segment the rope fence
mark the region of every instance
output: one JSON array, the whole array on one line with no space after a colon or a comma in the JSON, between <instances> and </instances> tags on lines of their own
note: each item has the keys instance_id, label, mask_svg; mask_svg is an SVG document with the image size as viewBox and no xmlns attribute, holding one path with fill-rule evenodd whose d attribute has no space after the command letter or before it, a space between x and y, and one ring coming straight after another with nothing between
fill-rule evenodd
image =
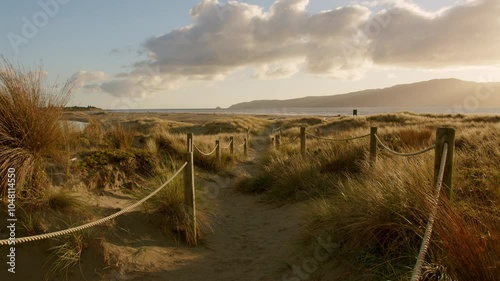
<instances>
[{"instance_id":1,"label":"rope fence","mask_svg":"<svg viewBox=\"0 0 500 281\"><path fill-rule=\"evenodd\" d=\"M301 127L299 136L291 141L290 144L300 137L301 143L300 153L303 157L307 156L314 157L306 148L306 143L307 137L324 140L333 141L347 141L370 137L370 160L372 163L376 162L379 146L388 152L394 155L408 157L417 156L432 150L435 150L434 165L434 182L435 184L434 195L432 199L432 206L422 242L415 266L412 273L411 281L418 281L421 277L422 268L430 243L434 222L436 218L439 205L439 198L443 187L446 191L446 195L450 200L452 196L452 182L453 160L455 141L455 129L451 128L436 128L436 140L434 145L428 147L418 151L406 153L398 152L393 150L379 138L377 131L377 127L370 127L370 134L349 138L339 139L317 136L306 132L306 127ZM276 135L272 140L272 144L278 149L280 145L280 135Z\"/></svg>"},{"instance_id":2,"label":"rope fence","mask_svg":"<svg viewBox=\"0 0 500 281\"><path fill-rule=\"evenodd\" d=\"M391 149L381 141L377 134L375 134L375 137L379 145L383 147L386 151L394 155L408 157L412 156L416 156L427 152L432 150L435 149L436 145L433 145L431 146L416 152L409 153L405 153L397 152Z\"/></svg>"},{"instance_id":3,"label":"rope fence","mask_svg":"<svg viewBox=\"0 0 500 281\"><path fill-rule=\"evenodd\" d=\"M453 159L455 140L455 130L451 128L436 128L436 141L434 145L415 152L403 153L392 150L379 138L376 127L372 127L369 134L347 138L340 139L317 136L306 132L306 127L300 127L300 135L282 144L280 133L273 138L273 146L279 149L280 145L290 144L300 139L300 152L303 157L307 155L313 157L306 149L307 137L330 141L350 141L370 137L370 159L373 163L377 160L378 145L393 155L411 157L435 150L434 167L434 179L435 187L431 210L420 249L415 266L413 270L411 280L418 281L421 277L422 268L430 243L431 237L439 206L439 199L442 189L445 189L448 198L452 197L452 181ZM188 208L192 221L189 231L185 231L187 243L197 244L197 229L194 178L194 165L193 156L194 150L205 156L216 154L217 159L221 159L221 149L230 148L230 155L234 155L235 139L231 136L228 145L220 146L220 140L216 140L214 149L207 153L202 151L193 141L193 134L187 134L187 161L164 183L145 197L133 204L109 216L73 228L42 234L19 238L15 238L14 243L18 244L62 236L87 229L104 223L113 219L136 208L154 196L175 179L184 170L184 203ZM238 149L243 147L245 156L247 156L248 138L244 138L243 143L237 145ZM0 246L9 244L12 239L0 239ZM281 129L284 125L274 129L273 132ZM193 237L187 236L193 233Z\"/></svg>"},{"instance_id":4,"label":"rope fence","mask_svg":"<svg viewBox=\"0 0 500 281\"><path fill-rule=\"evenodd\" d=\"M137 202L113 214L98 220L76 227L74 227L64 230L54 232L31 236L19 238L15 238L15 244L19 244L29 242L62 236L87 229L104 223L113 219L125 213L129 212L137 207L155 195L172 181L182 170L188 166L188 162L185 162L174 174L172 177L155 190L145 197ZM9 239L0 240L0 245L9 245Z\"/></svg>"},{"instance_id":5,"label":"rope fence","mask_svg":"<svg viewBox=\"0 0 500 281\"><path fill-rule=\"evenodd\" d=\"M233 140L230 140L228 144L224 146L221 146L222 149L226 149L230 147L233 142Z\"/></svg>"},{"instance_id":6,"label":"rope fence","mask_svg":"<svg viewBox=\"0 0 500 281\"><path fill-rule=\"evenodd\" d=\"M201 154L205 156L209 156L216 152L217 149L219 145L216 145L214 149L210 152L206 153L202 151L194 144L193 143L193 147Z\"/></svg>"},{"instance_id":7,"label":"rope fence","mask_svg":"<svg viewBox=\"0 0 500 281\"><path fill-rule=\"evenodd\" d=\"M241 145L236 145L236 147L240 148L244 146L247 142L247 141L248 140L244 139L243 143L239 144Z\"/></svg>"},{"instance_id":8,"label":"rope fence","mask_svg":"<svg viewBox=\"0 0 500 281\"><path fill-rule=\"evenodd\" d=\"M215 153L217 159L221 159L222 154L221 150L229 148L230 150L230 155L234 155L235 148L243 148L243 151L245 158L248 154L248 138L244 138L242 144L235 145L235 141L233 136L230 136L230 139L227 145L221 145L219 139L216 139L214 149L209 152L205 152L200 149L195 143L194 145L193 137L194 137L192 133L187 134L187 135L187 152L194 151L194 150L204 156L209 156Z\"/></svg>"}]
</instances>

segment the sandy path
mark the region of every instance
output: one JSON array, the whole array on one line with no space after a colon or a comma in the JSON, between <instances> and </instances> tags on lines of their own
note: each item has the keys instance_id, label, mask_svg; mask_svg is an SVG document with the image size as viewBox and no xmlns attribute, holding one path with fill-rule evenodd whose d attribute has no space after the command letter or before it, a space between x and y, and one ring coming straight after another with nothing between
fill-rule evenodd
<instances>
[{"instance_id":1,"label":"sandy path","mask_svg":"<svg viewBox=\"0 0 500 281\"><path fill-rule=\"evenodd\" d=\"M234 190L234 179L222 177L215 177L220 189L217 195L212 198L213 203L218 205L220 214L215 220L214 233L205 237L206 243L197 247L187 247L183 245L173 245L160 240L166 240L160 235L154 234L155 230L138 218L134 221L123 221L137 228L146 230L132 233L138 239L121 245L110 245L112 252L119 254L120 258L119 265L120 272L115 270L105 276L103 280L154 280L201 281L212 280L223 281L228 280L269 281L282 279L276 272L285 265L285 261L289 261L292 252L290 240L296 238L299 232L302 209L302 204L287 205L279 207L260 202L258 197L239 193ZM254 173L256 169L253 162L237 163L236 173L243 172ZM153 242L142 244L136 243L140 239ZM198 178L198 183L202 185L204 181Z\"/></svg>"}]
</instances>

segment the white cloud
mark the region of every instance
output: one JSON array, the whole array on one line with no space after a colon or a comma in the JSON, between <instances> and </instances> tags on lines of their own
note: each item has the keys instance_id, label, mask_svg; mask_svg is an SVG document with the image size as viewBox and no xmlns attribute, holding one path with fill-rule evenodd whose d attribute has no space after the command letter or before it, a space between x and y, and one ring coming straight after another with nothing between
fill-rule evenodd
<instances>
[{"instance_id":1,"label":"white cloud","mask_svg":"<svg viewBox=\"0 0 500 281\"><path fill-rule=\"evenodd\" d=\"M267 13L261 6L234 1L222 5L216 0L204 0L191 9L192 24L146 40L143 45L147 60L136 63L130 72L120 74L100 85L101 89L115 96L126 96L141 97L153 93L176 88L183 82L191 80L221 80L239 69L253 68L256 79L276 79L289 78L299 71L315 75L346 79L360 78L366 70L378 65L388 65L396 67L443 68L458 66L473 66L500 63L500 16L499 0L461 1L454 6L431 12L425 11L411 1L401 0L382 0L343 7L311 14L307 10L308 0L276 0ZM369 9L380 4L384 9L376 13ZM89 81L93 76L89 74L79 74ZM95 86L88 87L95 90Z\"/></svg>"},{"instance_id":2,"label":"white cloud","mask_svg":"<svg viewBox=\"0 0 500 281\"><path fill-rule=\"evenodd\" d=\"M72 84L73 88L73 90L77 90L81 89L88 90L93 92L97 90L95 83L101 81L103 81L106 77L105 73L103 72L91 72L82 70L77 72L73 74L69 80Z\"/></svg>"},{"instance_id":3,"label":"white cloud","mask_svg":"<svg viewBox=\"0 0 500 281\"><path fill-rule=\"evenodd\" d=\"M150 64L159 67L161 73L186 76L196 79L210 79L220 75L224 76L241 67L252 67L279 63L292 64L297 61L305 61L305 71L314 72L322 72L342 67L335 58L340 51L338 42L356 36L361 25L369 17L369 10L360 6L345 7L310 15L306 12L307 0L280 0L275 2L267 13L260 7L238 2L230 2L221 7L216 1L204 1L192 9L193 24L173 31L164 35L149 39L145 44L152 60ZM224 11L222 19L217 12L217 9Z\"/></svg>"},{"instance_id":4,"label":"white cloud","mask_svg":"<svg viewBox=\"0 0 500 281\"><path fill-rule=\"evenodd\" d=\"M484 0L482 1L471 1L446 9L433 17L429 17L410 10L402 10L397 15L393 15L390 24L381 30L371 44L372 58L374 63L378 64L426 68L441 68L457 66L467 66L488 65L500 62L500 24L498 20L500 16L500 0Z\"/></svg>"}]
</instances>

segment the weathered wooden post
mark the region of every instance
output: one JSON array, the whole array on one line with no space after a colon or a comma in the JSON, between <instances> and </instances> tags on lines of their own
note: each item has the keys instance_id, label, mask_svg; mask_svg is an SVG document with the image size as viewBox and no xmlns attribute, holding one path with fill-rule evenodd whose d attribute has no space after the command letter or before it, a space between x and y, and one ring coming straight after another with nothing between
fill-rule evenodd
<instances>
[{"instance_id":1,"label":"weathered wooden post","mask_svg":"<svg viewBox=\"0 0 500 281\"><path fill-rule=\"evenodd\" d=\"M193 152L191 151L186 153L187 165L184 169L184 203L189 213L189 216L192 222L185 231L186 238L186 242L190 245L197 246L197 231L196 208L195 198L194 177L194 169Z\"/></svg>"},{"instance_id":2,"label":"weathered wooden post","mask_svg":"<svg viewBox=\"0 0 500 281\"><path fill-rule=\"evenodd\" d=\"M304 156L306 155L306 127L302 126L301 128L300 126L300 130L301 148L301 155Z\"/></svg>"},{"instance_id":3,"label":"weathered wooden post","mask_svg":"<svg viewBox=\"0 0 500 281\"><path fill-rule=\"evenodd\" d=\"M353 109L353 116L357 116L358 114L358 113L357 109Z\"/></svg>"},{"instance_id":4,"label":"weathered wooden post","mask_svg":"<svg viewBox=\"0 0 500 281\"><path fill-rule=\"evenodd\" d=\"M276 135L276 149L279 149L280 147L281 137L278 133L278 135Z\"/></svg>"},{"instance_id":5,"label":"weathered wooden post","mask_svg":"<svg viewBox=\"0 0 500 281\"><path fill-rule=\"evenodd\" d=\"M219 161L221 158L221 154L220 141L218 140L215 141L216 147L216 157Z\"/></svg>"},{"instance_id":6,"label":"weathered wooden post","mask_svg":"<svg viewBox=\"0 0 500 281\"><path fill-rule=\"evenodd\" d=\"M246 157L248 155L247 148L247 138L245 138L244 141L244 156Z\"/></svg>"},{"instance_id":7,"label":"weathered wooden post","mask_svg":"<svg viewBox=\"0 0 500 281\"><path fill-rule=\"evenodd\" d=\"M437 183L441 160L443 153L443 149L446 142L448 144L448 148L445 167L444 166L443 187L446 195L450 200L452 197L452 182L453 164L455 141L455 129L451 128L436 128L436 146L435 151L434 174L434 182Z\"/></svg>"},{"instance_id":8,"label":"weathered wooden post","mask_svg":"<svg viewBox=\"0 0 500 281\"><path fill-rule=\"evenodd\" d=\"M234 138L232 135L230 138L230 155L232 156L234 153Z\"/></svg>"},{"instance_id":9,"label":"weathered wooden post","mask_svg":"<svg viewBox=\"0 0 500 281\"><path fill-rule=\"evenodd\" d=\"M188 133L187 136L187 152L192 152L193 150L193 135L192 133Z\"/></svg>"},{"instance_id":10,"label":"weathered wooden post","mask_svg":"<svg viewBox=\"0 0 500 281\"><path fill-rule=\"evenodd\" d=\"M371 127L370 130L370 158L371 162L376 162L376 160L378 152L378 146L376 137L377 131L377 127Z\"/></svg>"}]
</instances>

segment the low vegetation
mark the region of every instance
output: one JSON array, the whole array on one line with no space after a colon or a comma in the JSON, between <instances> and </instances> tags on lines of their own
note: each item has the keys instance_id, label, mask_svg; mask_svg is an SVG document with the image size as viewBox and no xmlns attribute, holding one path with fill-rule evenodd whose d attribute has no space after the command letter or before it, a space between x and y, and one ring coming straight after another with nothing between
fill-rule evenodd
<instances>
[{"instance_id":1,"label":"low vegetation","mask_svg":"<svg viewBox=\"0 0 500 281\"><path fill-rule=\"evenodd\" d=\"M399 158L380 151L375 165L368 160L369 141L365 139L348 142L333 142L325 140L315 140L308 137L306 158L300 156L298 140L293 144L281 146L279 150L272 148L262 160L263 168L260 174L242 177L240 189L245 192L261 192L268 201L280 204L308 200L310 204L300 250L306 257L317 242L317 237L327 237L341 246L317 271L315 278L323 280L336 280L362 277L368 280L408 280L416 260L432 204L434 156L433 152L410 158ZM418 115L410 113L400 113L352 118L343 118L331 121L319 120L307 120L309 133L334 138L365 135L371 126L377 126L379 137L393 149L404 152L415 151L431 145L435 142L434 133L436 127L451 126L457 129L453 196L450 201L442 194L424 272L424 280L495 280L500 274L499 260L500 256L500 217L499 198L500 128L495 118L475 116L460 116ZM344 276L330 276L328 268L335 267L340 259L350 264L350 273ZM298 129L285 124L285 130L282 134L282 141L292 140L298 134ZM294 122L303 126L303 120Z\"/></svg>"},{"instance_id":2,"label":"low vegetation","mask_svg":"<svg viewBox=\"0 0 500 281\"><path fill-rule=\"evenodd\" d=\"M268 121L250 117L237 118L234 122L224 118L205 122L204 118L182 121L171 121L161 116L151 117L107 113L94 108L64 107L70 96L71 84L60 88L44 86L43 73L41 67L31 71L3 60L0 74L0 173L7 174L7 170L12 167L16 168L17 184L17 202L19 221L18 237L40 234L65 229L91 221L109 214L104 208L97 207L91 198L116 191L126 197L132 195L142 198L167 179L186 159L187 146L185 133L195 133L195 145L202 150L212 150L218 138L225 147L233 134L239 145L250 130L264 126ZM184 204L182 175L140 209L144 216L157 219L150 222L168 236L186 238L190 244L194 238L192 234L183 235L191 222ZM57 278L72 279L73 269L80 264L82 253L97 241L105 240L108 233L90 230L76 233L51 244L43 271L48 281ZM228 148L222 150L220 160L215 155L205 156L196 152L194 158L197 171L220 172L225 170L242 156L243 150L231 155ZM213 208L200 206L197 217L199 238L212 231ZM1 192L6 195L6 177L2 177ZM6 196L2 196L2 207L6 205ZM202 193L197 201L204 202ZM5 237L5 230L0 230L1 236Z\"/></svg>"},{"instance_id":3,"label":"low vegetation","mask_svg":"<svg viewBox=\"0 0 500 281\"><path fill-rule=\"evenodd\" d=\"M16 167L20 229L18 236L33 235L68 228L109 214L110 210L94 206L90 198L116 192L131 202L148 194L171 176L186 160L187 145L186 133L194 133L194 161L197 173L224 173L235 163L244 159L241 145L247 136L255 138L274 127L282 126L280 148L269 147L253 161L262 169L258 173L242 175L238 188L245 193L258 193L270 204L292 204L299 201L308 203L306 220L298 251L307 256L319 237L327 237L340 246L328 259L321 263L313 278L331 280L342 277L328 275L340 259L349 265L349 273L341 278L363 278L367 280L407 280L415 263L431 208L433 189L433 152L411 158L397 158L381 150L376 164L369 161L369 138L337 142L308 138L306 157L299 154L298 126L307 126L308 133L318 136L339 139L368 134L370 126L377 126L380 138L392 149L404 152L414 151L434 144L435 127L453 127L457 129L452 199L441 195L438 213L424 270L424 280L495 280L500 274L500 189L498 185L500 181L500 128L498 116L412 114L408 112L361 117L299 118L270 119L245 116L208 116L178 115L173 122L169 116L156 113L146 115L122 114L89 110L64 110L70 87L60 89L44 87L41 69L31 71L15 66L4 60L0 74L0 173L6 174L9 168ZM179 177L144 205L140 212L163 233L179 241L186 236L189 243L196 238L189 231L190 215L184 204L182 177ZM108 238L101 232L80 232L49 247L51 255L44 270L48 280L59 277L71 279L72 269L79 265L82 255L93 243ZM202 192L197 199L198 206L198 239L212 231L215 212L212 206L206 206ZM221 156L202 154L214 151L216 139L220 141ZM235 153L231 155L228 147L230 136L235 138ZM84 130L74 126L70 121L84 122ZM6 177L2 177L1 190L5 196ZM262 144L257 138L254 147Z\"/></svg>"}]
</instances>

